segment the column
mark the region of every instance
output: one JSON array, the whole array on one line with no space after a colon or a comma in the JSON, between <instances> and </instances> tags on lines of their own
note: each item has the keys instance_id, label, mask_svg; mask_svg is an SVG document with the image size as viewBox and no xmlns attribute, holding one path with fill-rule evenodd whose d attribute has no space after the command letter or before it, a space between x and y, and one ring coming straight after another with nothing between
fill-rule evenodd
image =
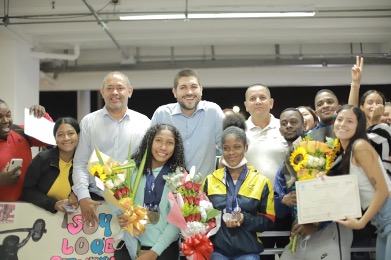
<instances>
[{"instance_id":1,"label":"column","mask_svg":"<svg viewBox=\"0 0 391 260\"><path fill-rule=\"evenodd\" d=\"M82 91L77 91L77 119L80 123L80 121L83 117L91 112L91 102L90 91L88 90L80 90Z\"/></svg>"}]
</instances>

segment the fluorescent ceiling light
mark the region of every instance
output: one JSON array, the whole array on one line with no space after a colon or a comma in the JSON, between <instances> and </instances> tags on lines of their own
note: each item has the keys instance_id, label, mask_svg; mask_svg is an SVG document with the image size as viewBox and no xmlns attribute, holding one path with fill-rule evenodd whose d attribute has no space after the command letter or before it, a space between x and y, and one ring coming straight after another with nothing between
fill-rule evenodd
<instances>
[{"instance_id":1,"label":"fluorescent ceiling light","mask_svg":"<svg viewBox=\"0 0 391 260\"><path fill-rule=\"evenodd\" d=\"M230 18L254 18L275 17L303 17L314 16L316 12L272 12L260 13L256 12L258 13L195 13L191 14L191 13L188 14L188 18L193 19L209 19Z\"/></svg>"},{"instance_id":2,"label":"fluorescent ceiling light","mask_svg":"<svg viewBox=\"0 0 391 260\"><path fill-rule=\"evenodd\" d=\"M120 16L120 20L163 20L186 19L219 19L240 18L257 18L280 17L305 17L314 16L316 12L263 12L265 13L256 12L252 13L248 12L243 13L188 13L188 17L184 14L155 14Z\"/></svg>"},{"instance_id":3,"label":"fluorescent ceiling light","mask_svg":"<svg viewBox=\"0 0 391 260\"><path fill-rule=\"evenodd\" d=\"M120 20L165 20L182 19L186 19L186 18L185 14L155 14L151 15L136 15L124 16L120 16Z\"/></svg>"}]
</instances>

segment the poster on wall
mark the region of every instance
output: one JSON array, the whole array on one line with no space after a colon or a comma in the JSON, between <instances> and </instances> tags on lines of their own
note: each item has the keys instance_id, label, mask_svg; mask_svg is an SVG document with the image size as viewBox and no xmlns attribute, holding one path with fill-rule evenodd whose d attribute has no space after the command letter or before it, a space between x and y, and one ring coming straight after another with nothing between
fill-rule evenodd
<instances>
[{"instance_id":1,"label":"poster on wall","mask_svg":"<svg viewBox=\"0 0 391 260\"><path fill-rule=\"evenodd\" d=\"M53 214L38 207L28 203L17 202L13 203L8 203L0 202L0 260L25 260L29 259L52 260L114 260L113 254L114 250L114 239L120 231L116 216L112 214L108 206L104 203L97 207L97 214L100 222L93 226L83 225L82 216L79 209L77 213L71 214L67 214L60 212Z\"/></svg>"}]
</instances>

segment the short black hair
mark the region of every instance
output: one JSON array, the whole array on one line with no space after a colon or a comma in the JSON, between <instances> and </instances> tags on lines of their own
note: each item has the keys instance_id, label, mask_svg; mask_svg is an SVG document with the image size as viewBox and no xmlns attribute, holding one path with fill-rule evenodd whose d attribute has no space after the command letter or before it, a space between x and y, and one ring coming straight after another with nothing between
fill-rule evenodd
<instances>
[{"instance_id":1,"label":"short black hair","mask_svg":"<svg viewBox=\"0 0 391 260\"><path fill-rule=\"evenodd\" d=\"M199 85L201 86L201 84L200 79L198 74L195 70L188 68L186 68L179 71L174 78L174 88L177 88L178 86L179 79L183 77L194 77L196 78Z\"/></svg>"},{"instance_id":2,"label":"short black hair","mask_svg":"<svg viewBox=\"0 0 391 260\"><path fill-rule=\"evenodd\" d=\"M321 94L327 92L325 93L329 93L334 96L338 103L339 103L338 99L334 92L328 89L323 89L319 90L316 94L315 97L314 101L315 99L315 108L316 106L316 98Z\"/></svg>"},{"instance_id":3,"label":"short black hair","mask_svg":"<svg viewBox=\"0 0 391 260\"><path fill-rule=\"evenodd\" d=\"M286 112L289 111L293 111L299 113L299 117L301 121L302 125L304 125L304 118L302 114L298 109L293 107L290 107L285 109L281 112L280 117L281 119L281 115Z\"/></svg>"},{"instance_id":4,"label":"short black hair","mask_svg":"<svg viewBox=\"0 0 391 260\"><path fill-rule=\"evenodd\" d=\"M69 117L62 117L58 119L57 119L54 126L53 131L53 133L54 137L55 137L59 127L63 124L68 124L72 126L79 135L80 131L80 126L78 122L75 118Z\"/></svg>"}]
</instances>

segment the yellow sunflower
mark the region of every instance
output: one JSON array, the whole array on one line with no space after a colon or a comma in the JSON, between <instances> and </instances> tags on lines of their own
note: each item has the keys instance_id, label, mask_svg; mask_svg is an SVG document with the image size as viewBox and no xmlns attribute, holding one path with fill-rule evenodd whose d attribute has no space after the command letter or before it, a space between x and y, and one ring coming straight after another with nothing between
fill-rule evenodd
<instances>
[{"instance_id":1,"label":"yellow sunflower","mask_svg":"<svg viewBox=\"0 0 391 260\"><path fill-rule=\"evenodd\" d=\"M314 178L311 174L308 174L304 175L299 179L300 181L305 180L313 179Z\"/></svg>"},{"instance_id":2,"label":"yellow sunflower","mask_svg":"<svg viewBox=\"0 0 391 260\"><path fill-rule=\"evenodd\" d=\"M334 155L330 155L326 154L326 165L324 171L325 174L329 171L331 167L332 167L335 160L335 155L333 154Z\"/></svg>"},{"instance_id":3,"label":"yellow sunflower","mask_svg":"<svg viewBox=\"0 0 391 260\"><path fill-rule=\"evenodd\" d=\"M104 174L102 174L99 176L100 180L105 181L107 179L107 175L103 173Z\"/></svg>"},{"instance_id":4,"label":"yellow sunflower","mask_svg":"<svg viewBox=\"0 0 391 260\"><path fill-rule=\"evenodd\" d=\"M104 169L102 168L104 167L98 164L96 164L91 168L90 172L93 173L94 176L96 176L100 178L100 177L103 173Z\"/></svg>"},{"instance_id":5,"label":"yellow sunflower","mask_svg":"<svg viewBox=\"0 0 391 260\"><path fill-rule=\"evenodd\" d=\"M335 138L334 140L334 144L333 148L335 153L338 153L340 151L341 147L341 145L338 138Z\"/></svg>"},{"instance_id":6,"label":"yellow sunflower","mask_svg":"<svg viewBox=\"0 0 391 260\"><path fill-rule=\"evenodd\" d=\"M296 172L303 168L306 164L308 160L308 156L307 151L304 147L299 147L293 151L290 157L290 163Z\"/></svg>"}]
</instances>

